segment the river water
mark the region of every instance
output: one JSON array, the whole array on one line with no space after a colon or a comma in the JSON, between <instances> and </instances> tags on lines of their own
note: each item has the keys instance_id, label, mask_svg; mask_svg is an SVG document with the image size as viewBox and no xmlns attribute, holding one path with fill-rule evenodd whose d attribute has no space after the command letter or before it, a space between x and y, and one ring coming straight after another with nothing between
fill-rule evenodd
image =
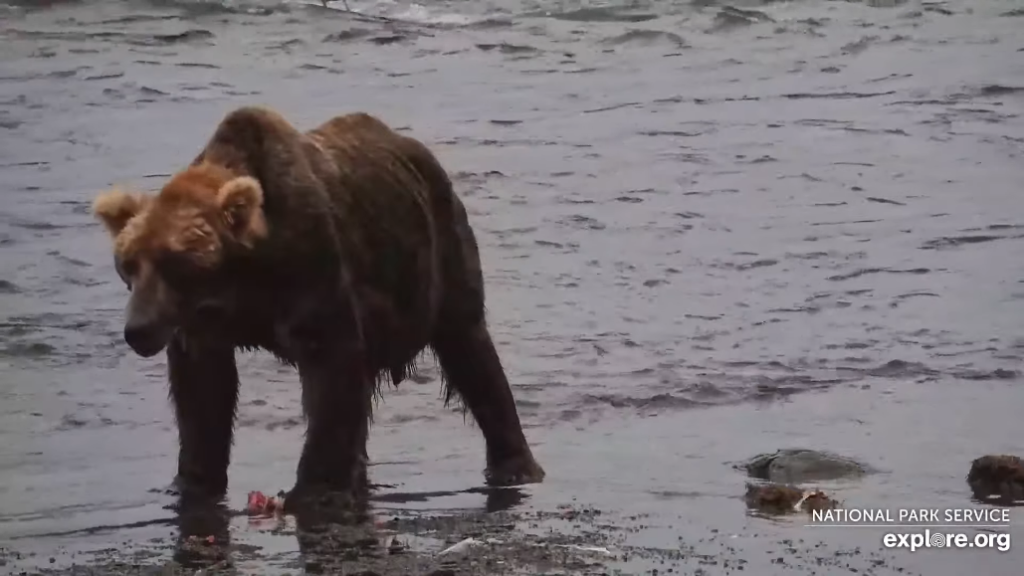
<instances>
[{"instance_id":1,"label":"river water","mask_svg":"<svg viewBox=\"0 0 1024 576\"><path fill-rule=\"evenodd\" d=\"M162 489L175 469L176 437L161 358L139 360L120 339L125 292L112 267L109 239L88 213L93 196L113 184L151 190L195 155L225 112L247 103L273 106L304 128L346 111L368 111L428 143L452 173L481 243L489 301L489 320L546 482L522 489L509 513L542 517L566 504L600 510L603 529L635 553L606 563L632 574L673 564L680 573L794 574L1019 574L1021 551L883 550L879 530L806 528L802 519L771 521L744 513L743 476L730 465L758 453L794 446L834 450L879 469L858 481L824 485L850 507L973 507L964 477L974 457L1020 450L1024 429L1021 366L1024 341L1024 4L1007 0L722 2L501 0L406 3L349 0L355 14L310 3L187 0L11 3L0 9L0 473L0 572L87 563L95 550L154 548L149 563L165 562L174 520ZM382 487L375 505L385 516L483 512L483 437L459 413L442 408L436 369L428 359L419 377L385 393L370 437L371 475ZM239 509L249 489L273 492L291 485L303 433L296 374L263 354L239 355L243 384L229 499ZM239 520L231 522L232 541L252 546L247 569L266 574L285 569L300 556L294 533L250 527ZM1024 546L1024 519L1014 514L1010 533ZM532 529L556 530L537 519Z\"/></svg>"}]
</instances>

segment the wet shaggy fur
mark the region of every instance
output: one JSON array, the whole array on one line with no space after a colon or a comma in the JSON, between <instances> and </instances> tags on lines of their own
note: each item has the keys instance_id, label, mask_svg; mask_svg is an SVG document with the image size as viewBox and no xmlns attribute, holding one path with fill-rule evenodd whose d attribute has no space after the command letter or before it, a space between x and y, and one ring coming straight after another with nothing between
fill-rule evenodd
<instances>
[{"instance_id":1,"label":"wet shaggy fur","mask_svg":"<svg viewBox=\"0 0 1024 576\"><path fill-rule=\"evenodd\" d=\"M967 481L975 497L983 502L1010 504L1024 502L1024 459L1013 455L986 455L975 459L972 463L967 477Z\"/></svg>"},{"instance_id":2,"label":"wet shaggy fur","mask_svg":"<svg viewBox=\"0 0 1024 576\"><path fill-rule=\"evenodd\" d=\"M436 354L446 381L446 400L460 398L479 424L487 445L487 480L494 485L541 481L544 475L525 440L509 385L485 323L483 278L477 244L464 207L434 155L419 141L396 133L375 117L361 113L338 116L309 131L300 132L275 111L250 106L228 113L198 156L153 196L112 191L96 198L94 212L113 237L116 269L130 290L124 339L142 357L167 350L171 397L176 413L180 442L177 484L185 491L221 496L226 489L238 389L234 350L264 348L299 370L307 433L289 503L323 491L351 495L366 486L366 444L373 397L385 376L397 384L405 377L415 357L428 346Z\"/></svg>"}]
</instances>

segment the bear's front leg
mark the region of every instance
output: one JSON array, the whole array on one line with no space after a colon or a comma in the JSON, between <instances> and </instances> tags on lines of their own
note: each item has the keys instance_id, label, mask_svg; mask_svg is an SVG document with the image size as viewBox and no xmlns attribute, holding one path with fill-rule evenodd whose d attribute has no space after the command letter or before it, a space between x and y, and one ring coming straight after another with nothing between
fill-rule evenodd
<instances>
[{"instance_id":1,"label":"bear's front leg","mask_svg":"<svg viewBox=\"0 0 1024 576\"><path fill-rule=\"evenodd\" d=\"M179 435L178 469L175 484L182 495L218 499L227 492L227 472L230 460L239 384L233 347L196 342L178 334L169 344L167 351L171 398L174 405Z\"/></svg>"},{"instance_id":2,"label":"bear's front leg","mask_svg":"<svg viewBox=\"0 0 1024 576\"><path fill-rule=\"evenodd\" d=\"M373 383L366 375L360 357L343 353L326 354L318 358L300 361L299 368L307 430L305 442L298 466L296 484L287 501L299 507L304 499L312 504L339 505L350 503L367 488L366 452Z\"/></svg>"},{"instance_id":3,"label":"bear's front leg","mask_svg":"<svg viewBox=\"0 0 1024 576\"><path fill-rule=\"evenodd\" d=\"M292 510L310 505L329 507L348 506L367 489L366 448L374 385L354 316L346 313L331 314L331 307L320 308L322 313L308 323L294 325L289 332L289 343L297 362L302 388L302 403L307 422L306 438L298 466L295 486L286 499L286 506Z\"/></svg>"}]
</instances>

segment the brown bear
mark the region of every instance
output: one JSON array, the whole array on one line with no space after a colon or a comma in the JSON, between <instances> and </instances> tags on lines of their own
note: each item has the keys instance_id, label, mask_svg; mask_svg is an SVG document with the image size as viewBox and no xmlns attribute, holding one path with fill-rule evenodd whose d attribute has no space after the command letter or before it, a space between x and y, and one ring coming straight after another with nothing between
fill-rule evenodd
<instances>
[{"instance_id":1,"label":"brown bear","mask_svg":"<svg viewBox=\"0 0 1024 576\"><path fill-rule=\"evenodd\" d=\"M223 119L199 155L152 196L111 191L96 197L94 213L113 237L116 271L130 290L123 339L138 355L150 358L166 348L171 395L179 432L180 447L175 485L185 494L219 497L225 495L239 384L234 355L235 349L264 349L298 369L307 430L295 484L286 501L292 505L311 496L354 496L366 488L366 446L373 399L385 377L397 386L422 350L431 348L439 362L446 385L445 401L460 399L478 424L486 442L486 479L491 486L540 482L545 476L525 438L507 378L485 323L484 286L478 247L464 207L439 161L421 141L401 135L370 114L341 115L303 133L272 109L252 106L234 110Z\"/></svg>"}]
</instances>

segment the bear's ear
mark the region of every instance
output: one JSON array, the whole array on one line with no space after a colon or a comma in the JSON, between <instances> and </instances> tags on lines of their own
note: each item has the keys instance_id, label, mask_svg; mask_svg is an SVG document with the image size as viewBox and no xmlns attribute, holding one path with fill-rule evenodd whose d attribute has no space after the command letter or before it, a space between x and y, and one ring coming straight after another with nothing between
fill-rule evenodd
<instances>
[{"instance_id":1,"label":"bear's ear","mask_svg":"<svg viewBox=\"0 0 1024 576\"><path fill-rule=\"evenodd\" d=\"M257 180L248 176L241 176L233 179L222 185L217 194L217 201L222 213L224 220L236 241L247 247L251 247L258 240L267 236L267 226L263 211L263 188Z\"/></svg>"},{"instance_id":2,"label":"bear's ear","mask_svg":"<svg viewBox=\"0 0 1024 576\"><path fill-rule=\"evenodd\" d=\"M93 203L93 213L97 219L101 221L112 237L117 237L127 224L129 220L142 211L151 198L140 194L129 194L119 190L112 190L98 195Z\"/></svg>"}]
</instances>

